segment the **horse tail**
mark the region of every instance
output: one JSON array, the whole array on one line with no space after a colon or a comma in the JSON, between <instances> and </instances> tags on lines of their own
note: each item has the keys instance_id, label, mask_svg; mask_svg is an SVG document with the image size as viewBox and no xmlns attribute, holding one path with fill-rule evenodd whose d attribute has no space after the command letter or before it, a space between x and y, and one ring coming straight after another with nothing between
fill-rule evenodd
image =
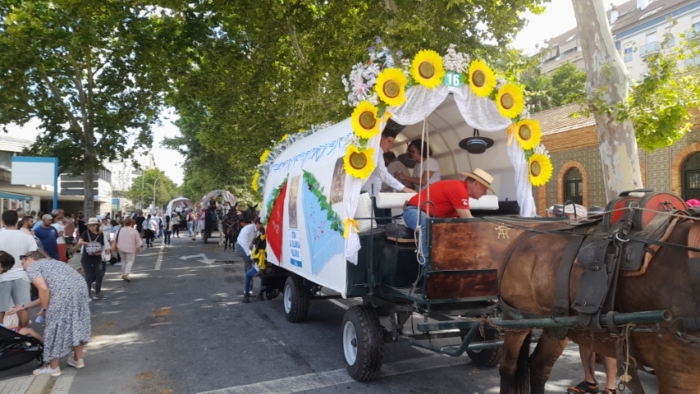
<instances>
[{"instance_id":1,"label":"horse tail","mask_svg":"<svg viewBox=\"0 0 700 394\"><path fill-rule=\"evenodd\" d=\"M529 359L530 353L530 347L532 332L529 332L522 344L516 363L516 370L514 375L512 378L509 392L506 394L530 394L531 390L530 373Z\"/></svg>"}]
</instances>

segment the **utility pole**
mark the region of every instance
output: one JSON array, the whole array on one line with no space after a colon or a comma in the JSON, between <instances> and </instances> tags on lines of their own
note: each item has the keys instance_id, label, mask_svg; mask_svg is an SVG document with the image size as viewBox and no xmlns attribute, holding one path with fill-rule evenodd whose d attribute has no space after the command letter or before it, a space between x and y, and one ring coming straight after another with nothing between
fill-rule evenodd
<instances>
[{"instance_id":1,"label":"utility pole","mask_svg":"<svg viewBox=\"0 0 700 394\"><path fill-rule=\"evenodd\" d=\"M159 177L154 181L153 188L153 208L155 212L156 202L156 184L160 177Z\"/></svg>"}]
</instances>

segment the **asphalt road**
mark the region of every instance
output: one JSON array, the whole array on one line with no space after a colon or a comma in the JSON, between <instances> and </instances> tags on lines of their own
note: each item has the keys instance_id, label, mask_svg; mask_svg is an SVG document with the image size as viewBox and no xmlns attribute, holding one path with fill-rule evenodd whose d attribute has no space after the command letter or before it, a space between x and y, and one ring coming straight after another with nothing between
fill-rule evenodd
<instances>
[{"instance_id":1,"label":"asphalt road","mask_svg":"<svg viewBox=\"0 0 700 394\"><path fill-rule=\"evenodd\" d=\"M145 394L202 393L498 393L498 368L483 368L473 365L468 357L451 358L397 343L385 344L382 375L370 383L356 383L346 373L342 354L341 325L345 309L358 300L312 301L307 322L293 325L285 319L281 296L271 301L242 303L243 267L232 251L224 251L217 245L204 245L200 239L174 238L172 248L161 248L161 241L137 257L131 283L122 282L118 267L109 266L103 287L108 300L91 302L93 339L85 351L86 368L75 371L62 362L63 375L57 380L52 393L141 393ZM576 346L571 344L555 366L547 388L550 393L564 393L567 386L582 380ZM0 380L28 375L35 366L29 364L0 373ZM657 393L653 377L642 376L648 393ZM198 256L183 261L183 257L203 254L214 263ZM604 382L604 375L599 372L599 380Z\"/></svg>"}]
</instances>

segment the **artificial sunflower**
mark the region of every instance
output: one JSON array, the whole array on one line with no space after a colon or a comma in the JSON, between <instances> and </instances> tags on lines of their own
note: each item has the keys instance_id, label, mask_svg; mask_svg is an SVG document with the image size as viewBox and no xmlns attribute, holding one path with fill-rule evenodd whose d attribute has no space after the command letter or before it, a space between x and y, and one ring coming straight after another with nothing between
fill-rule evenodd
<instances>
[{"instance_id":1,"label":"artificial sunflower","mask_svg":"<svg viewBox=\"0 0 700 394\"><path fill-rule=\"evenodd\" d=\"M365 139L372 138L380 132L379 128L380 120L377 118L378 108L370 103L369 101L361 101L353 112L351 118L352 127L358 137Z\"/></svg>"},{"instance_id":2,"label":"artificial sunflower","mask_svg":"<svg viewBox=\"0 0 700 394\"><path fill-rule=\"evenodd\" d=\"M476 96L481 97L488 97L496 86L497 82L495 75L485 62L481 60L473 60L470 65L468 70L469 80L469 85Z\"/></svg>"},{"instance_id":3,"label":"artificial sunflower","mask_svg":"<svg viewBox=\"0 0 700 394\"><path fill-rule=\"evenodd\" d=\"M289 136L289 134L286 134L282 137L281 138L279 142L282 142L286 140Z\"/></svg>"},{"instance_id":4,"label":"artificial sunflower","mask_svg":"<svg viewBox=\"0 0 700 394\"><path fill-rule=\"evenodd\" d=\"M355 145L349 145L344 158L344 166L347 174L363 180L369 177L369 175L375 170L375 164L372 158L374 152L374 148L368 148L362 152Z\"/></svg>"},{"instance_id":5,"label":"artificial sunflower","mask_svg":"<svg viewBox=\"0 0 700 394\"><path fill-rule=\"evenodd\" d=\"M260 157L260 164L264 164L266 161L271 152L272 151L268 149L264 151Z\"/></svg>"},{"instance_id":6,"label":"artificial sunflower","mask_svg":"<svg viewBox=\"0 0 700 394\"><path fill-rule=\"evenodd\" d=\"M399 68L386 68L378 75L375 86L375 90L382 101L389 106L398 107L406 101L405 91L405 87L408 82L407 78Z\"/></svg>"},{"instance_id":7,"label":"artificial sunflower","mask_svg":"<svg viewBox=\"0 0 700 394\"><path fill-rule=\"evenodd\" d=\"M256 172L253 177L252 183L252 187L255 192L258 192L259 188L258 184L259 182L260 176L260 172Z\"/></svg>"},{"instance_id":8,"label":"artificial sunflower","mask_svg":"<svg viewBox=\"0 0 700 394\"><path fill-rule=\"evenodd\" d=\"M515 136L523 149L524 150L533 150L540 142L542 133L541 132L541 128L538 120L534 119L524 119L517 123L515 131Z\"/></svg>"},{"instance_id":9,"label":"artificial sunflower","mask_svg":"<svg viewBox=\"0 0 700 394\"><path fill-rule=\"evenodd\" d=\"M520 115L525 105L524 94L521 88L512 83L505 83L498 91L496 98L496 102L498 109L502 116L512 119Z\"/></svg>"},{"instance_id":10,"label":"artificial sunflower","mask_svg":"<svg viewBox=\"0 0 700 394\"><path fill-rule=\"evenodd\" d=\"M553 171L553 167L549 157L543 154L535 153L529 158L529 173L530 181L533 186L541 186L546 184L552 176Z\"/></svg>"},{"instance_id":11,"label":"artificial sunflower","mask_svg":"<svg viewBox=\"0 0 700 394\"><path fill-rule=\"evenodd\" d=\"M432 89L442 84L445 71L443 64L442 58L437 52L430 50L421 50L414 57L410 71L412 76L415 81L429 89Z\"/></svg>"}]
</instances>

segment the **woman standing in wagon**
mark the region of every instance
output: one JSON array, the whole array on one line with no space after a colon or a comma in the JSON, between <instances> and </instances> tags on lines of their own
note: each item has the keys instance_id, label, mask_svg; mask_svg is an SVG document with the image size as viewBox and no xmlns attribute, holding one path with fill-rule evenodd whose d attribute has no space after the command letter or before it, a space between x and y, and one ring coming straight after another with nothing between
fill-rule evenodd
<instances>
[{"instance_id":1,"label":"woman standing in wagon","mask_svg":"<svg viewBox=\"0 0 700 394\"><path fill-rule=\"evenodd\" d=\"M77 368L83 368L85 364L82 358L83 347L91 340L91 328L89 304L90 300L84 278L74 269L68 265L61 262L47 257L41 251L34 251L20 257L25 270L32 284L36 286L39 292L39 299L27 304L13 307L14 312L19 310L41 305L40 316L44 316L46 320L46 326L44 332L45 341L43 358L45 363L42 367L33 371L33 375L50 374L55 377L60 375L59 359L73 351L73 356L68 359L68 365Z\"/></svg>"}]
</instances>

